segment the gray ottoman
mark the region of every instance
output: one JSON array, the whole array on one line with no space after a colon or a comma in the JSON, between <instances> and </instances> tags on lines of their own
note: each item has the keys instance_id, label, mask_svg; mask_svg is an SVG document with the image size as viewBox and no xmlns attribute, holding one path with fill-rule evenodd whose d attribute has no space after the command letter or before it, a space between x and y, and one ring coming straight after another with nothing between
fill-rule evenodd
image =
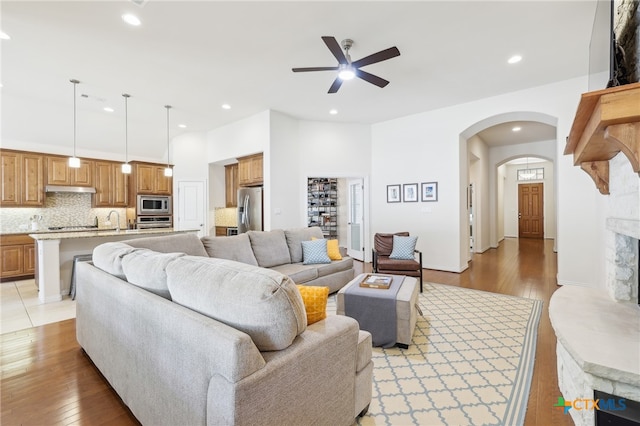
<instances>
[{"instance_id":1,"label":"gray ottoman","mask_svg":"<svg viewBox=\"0 0 640 426\"><path fill-rule=\"evenodd\" d=\"M417 319L418 311L418 300L419 288L416 277L405 276L401 286L397 294L396 305L396 313L397 335L396 346L407 349L411 342ZM358 285L363 279L366 274L360 274L337 292L337 304L336 313L340 315L345 315L344 306L344 292L353 285ZM383 291L376 289L371 289L372 292ZM367 301L363 299L363 304Z\"/></svg>"}]
</instances>

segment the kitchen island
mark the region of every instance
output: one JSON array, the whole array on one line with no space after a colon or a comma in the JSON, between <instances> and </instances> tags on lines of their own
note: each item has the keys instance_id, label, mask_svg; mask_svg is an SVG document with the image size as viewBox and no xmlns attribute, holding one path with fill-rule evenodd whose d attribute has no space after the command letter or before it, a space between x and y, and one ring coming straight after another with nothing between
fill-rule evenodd
<instances>
[{"instance_id":1,"label":"kitchen island","mask_svg":"<svg viewBox=\"0 0 640 426\"><path fill-rule=\"evenodd\" d=\"M144 237L168 235L182 233L197 233L199 229L183 230L178 230L171 228L157 228L153 229L127 230L116 230L112 229L70 232L51 232L28 234L36 243L36 282L39 288L39 299L41 303L48 303L62 300L63 295L69 294L71 274L74 256L92 253L94 248L102 243L127 240Z\"/></svg>"}]
</instances>

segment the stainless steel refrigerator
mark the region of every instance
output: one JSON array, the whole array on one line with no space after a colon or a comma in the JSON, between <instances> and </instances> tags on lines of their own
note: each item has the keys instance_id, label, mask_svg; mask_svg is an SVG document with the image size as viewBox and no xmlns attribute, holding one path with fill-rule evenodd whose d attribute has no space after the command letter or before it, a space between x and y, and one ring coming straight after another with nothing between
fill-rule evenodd
<instances>
[{"instance_id":1,"label":"stainless steel refrigerator","mask_svg":"<svg viewBox=\"0 0 640 426\"><path fill-rule=\"evenodd\" d=\"M263 230L263 213L262 209L263 201L263 187L249 187L247 188L240 188L238 191L238 206L237 210L238 218L238 233L244 233L250 230Z\"/></svg>"}]
</instances>

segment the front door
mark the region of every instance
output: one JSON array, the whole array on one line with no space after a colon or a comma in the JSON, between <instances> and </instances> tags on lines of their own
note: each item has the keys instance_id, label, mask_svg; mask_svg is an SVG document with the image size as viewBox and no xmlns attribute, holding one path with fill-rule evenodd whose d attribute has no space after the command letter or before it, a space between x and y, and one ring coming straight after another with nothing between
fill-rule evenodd
<instances>
[{"instance_id":1,"label":"front door","mask_svg":"<svg viewBox=\"0 0 640 426\"><path fill-rule=\"evenodd\" d=\"M543 202L543 183L533 183L531 184L522 184L518 185L518 195L519 217L518 224L519 232L518 234L520 238L531 238L544 239Z\"/></svg>"}]
</instances>

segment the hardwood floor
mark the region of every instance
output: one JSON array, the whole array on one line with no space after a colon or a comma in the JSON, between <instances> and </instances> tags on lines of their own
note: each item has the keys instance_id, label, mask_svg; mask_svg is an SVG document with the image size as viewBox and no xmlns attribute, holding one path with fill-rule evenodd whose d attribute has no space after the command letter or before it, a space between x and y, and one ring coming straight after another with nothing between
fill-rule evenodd
<instances>
[{"instance_id":1,"label":"hardwood floor","mask_svg":"<svg viewBox=\"0 0 640 426\"><path fill-rule=\"evenodd\" d=\"M55 323L7 334L1 336L0 366L2 370L0 424L5 425L31 425L82 424L137 425L137 421L77 344L75 337L75 319ZM556 341L548 316L548 305L551 294L558 288L555 284L557 270L556 255L552 249L552 241L545 240L507 239L501 243L499 248L475 255L468 270L460 274L439 271L425 270L424 281L434 282L518 296L541 299L545 304L539 326L535 365L525 423L532 426L572 425L571 417L553 406L560 394L557 385L555 345ZM371 265L358 263L358 271L369 271Z\"/></svg>"}]
</instances>

